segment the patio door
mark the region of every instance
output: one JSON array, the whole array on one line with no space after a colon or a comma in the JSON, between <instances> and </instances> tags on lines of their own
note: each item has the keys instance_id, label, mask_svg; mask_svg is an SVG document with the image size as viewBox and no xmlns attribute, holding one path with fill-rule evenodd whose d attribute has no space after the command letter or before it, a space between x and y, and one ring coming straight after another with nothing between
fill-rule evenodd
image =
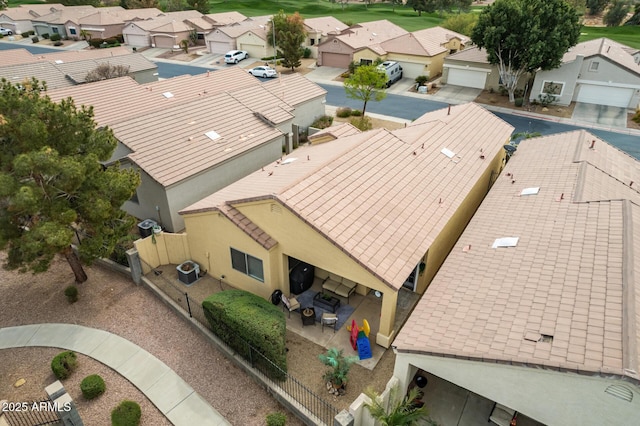
<instances>
[{"instance_id":1,"label":"patio door","mask_svg":"<svg viewBox=\"0 0 640 426\"><path fill-rule=\"evenodd\" d=\"M414 292L416 291L418 277L419 275L419 264L418 264L407 278L403 284L403 288L406 288Z\"/></svg>"}]
</instances>

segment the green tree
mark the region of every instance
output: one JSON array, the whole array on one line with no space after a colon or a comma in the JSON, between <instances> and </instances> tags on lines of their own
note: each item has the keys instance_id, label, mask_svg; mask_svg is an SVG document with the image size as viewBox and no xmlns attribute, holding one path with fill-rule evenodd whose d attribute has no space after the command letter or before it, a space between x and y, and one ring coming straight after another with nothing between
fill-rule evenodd
<instances>
[{"instance_id":1,"label":"green tree","mask_svg":"<svg viewBox=\"0 0 640 426\"><path fill-rule=\"evenodd\" d=\"M427 416L428 413L426 407L414 405L414 401L419 398L421 391L417 388L413 387L404 398L398 396L398 386L393 386L390 391L389 404L388 410L383 407L380 396L370 388L365 390L365 395L370 398L371 402L366 402L365 406L373 418L379 422L382 426L406 426L417 425L419 420Z\"/></svg>"},{"instance_id":2,"label":"green tree","mask_svg":"<svg viewBox=\"0 0 640 426\"><path fill-rule=\"evenodd\" d=\"M188 6L189 4L189 9L196 10L202 13L203 14L208 14L210 9L208 0L187 0Z\"/></svg>"},{"instance_id":3,"label":"green tree","mask_svg":"<svg viewBox=\"0 0 640 426\"><path fill-rule=\"evenodd\" d=\"M121 6L126 9L152 8L160 8L159 0L122 0Z\"/></svg>"},{"instance_id":4,"label":"green tree","mask_svg":"<svg viewBox=\"0 0 640 426\"><path fill-rule=\"evenodd\" d=\"M603 18L603 23L608 27L619 26L622 22L626 16L629 11L629 6L622 0L614 0L611 6L605 14Z\"/></svg>"},{"instance_id":5,"label":"green tree","mask_svg":"<svg viewBox=\"0 0 640 426\"><path fill-rule=\"evenodd\" d=\"M55 255L62 254L70 264L77 282L84 282L87 278L81 262L88 263L99 257L108 257L119 241L133 227L133 221L120 208L133 194L140 181L139 174L132 170L120 169L118 164L107 167L100 163L110 159L117 142L109 128L96 129L92 108L84 106L78 110L71 99L55 103L45 96L46 86L34 79L14 85L3 79L0 84L0 201L0 249L7 249L8 255L4 268L37 273L46 271ZM81 238L77 257L71 245L75 238Z\"/></svg>"},{"instance_id":6,"label":"green tree","mask_svg":"<svg viewBox=\"0 0 640 426\"><path fill-rule=\"evenodd\" d=\"M273 47L274 39L273 32L275 27L275 40L278 50L278 55L282 60L282 65L293 71L302 64L300 60L304 54L304 49L302 46L306 38L306 33L304 29L304 22L302 17L296 12L291 15L287 15L281 10L278 14L274 15L270 23L268 31L269 44Z\"/></svg>"},{"instance_id":7,"label":"green tree","mask_svg":"<svg viewBox=\"0 0 640 426\"><path fill-rule=\"evenodd\" d=\"M589 10L589 14L591 15L595 15L601 13L605 9L609 2L609 0L587 0L586 4Z\"/></svg>"},{"instance_id":8,"label":"green tree","mask_svg":"<svg viewBox=\"0 0 640 426\"><path fill-rule=\"evenodd\" d=\"M7 9L8 5L8 1L6 0L0 0L0 10L4 10Z\"/></svg>"},{"instance_id":9,"label":"green tree","mask_svg":"<svg viewBox=\"0 0 640 426\"><path fill-rule=\"evenodd\" d=\"M363 101L364 103L362 110L363 117L365 115L367 103L371 100L380 101L386 97L385 87L387 81L387 77L386 73L378 69L372 65L364 65L358 67L353 74L344 81L344 86L347 97L354 99Z\"/></svg>"},{"instance_id":10,"label":"green tree","mask_svg":"<svg viewBox=\"0 0 640 426\"><path fill-rule=\"evenodd\" d=\"M623 25L640 25L640 4L636 4L633 16Z\"/></svg>"},{"instance_id":11,"label":"green tree","mask_svg":"<svg viewBox=\"0 0 640 426\"><path fill-rule=\"evenodd\" d=\"M401 5L403 4L403 0L389 0L389 2L392 6L392 10L395 11L395 6L397 5Z\"/></svg>"},{"instance_id":12,"label":"green tree","mask_svg":"<svg viewBox=\"0 0 640 426\"><path fill-rule=\"evenodd\" d=\"M577 12L563 0L498 0L483 10L471 36L472 41L479 47L487 50L489 63L497 65L504 87L508 90L510 103L515 101L514 93L520 77L525 73L532 73L540 69L545 70L556 68L560 65L564 53L578 42L581 26Z\"/></svg>"},{"instance_id":13,"label":"green tree","mask_svg":"<svg viewBox=\"0 0 640 426\"><path fill-rule=\"evenodd\" d=\"M423 12L432 12L435 10L432 6L429 0L407 0L406 2L406 6L411 7L414 11L418 12L418 16L421 16L422 11Z\"/></svg>"},{"instance_id":14,"label":"green tree","mask_svg":"<svg viewBox=\"0 0 640 426\"><path fill-rule=\"evenodd\" d=\"M473 29L478 21L478 13L462 13L464 14L450 15L446 20L441 23L441 26L450 30L463 34L467 36L471 36Z\"/></svg>"}]
</instances>

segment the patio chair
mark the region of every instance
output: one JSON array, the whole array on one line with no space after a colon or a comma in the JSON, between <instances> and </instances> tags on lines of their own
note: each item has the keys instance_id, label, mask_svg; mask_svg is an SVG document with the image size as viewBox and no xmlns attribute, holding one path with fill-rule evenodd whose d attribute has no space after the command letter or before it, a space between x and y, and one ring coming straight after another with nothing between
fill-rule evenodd
<instances>
[{"instance_id":1,"label":"patio chair","mask_svg":"<svg viewBox=\"0 0 640 426\"><path fill-rule=\"evenodd\" d=\"M283 310L285 306L288 310L289 314L289 319L290 317L291 311L294 311L300 309L300 304L295 297L292 297L288 298L283 294L282 293L281 298L281 299L283 303Z\"/></svg>"},{"instance_id":2,"label":"patio chair","mask_svg":"<svg viewBox=\"0 0 640 426\"><path fill-rule=\"evenodd\" d=\"M323 332L325 326L334 328L333 329L335 334L338 320L338 318L336 314L332 313L323 312L321 317L322 331Z\"/></svg>"}]
</instances>

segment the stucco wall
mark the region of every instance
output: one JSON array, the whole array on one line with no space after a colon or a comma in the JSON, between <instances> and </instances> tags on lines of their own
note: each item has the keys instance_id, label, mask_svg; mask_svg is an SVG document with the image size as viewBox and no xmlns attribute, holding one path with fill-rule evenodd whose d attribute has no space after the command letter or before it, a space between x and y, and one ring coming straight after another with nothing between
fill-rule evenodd
<instances>
[{"instance_id":1,"label":"stucco wall","mask_svg":"<svg viewBox=\"0 0 640 426\"><path fill-rule=\"evenodd\" d=\"M186 234L176 234L161 232L161 233L134 241L134 245L138 252L140 257L143 274L150 272L152 268L162 265L171 264L179 264L192 258L189 249L187 241Z\"/></svg>"},{"instance_id":2,"label":"stucco wall","mask_svg":"<svg viewBox=\"0 0 640 426\"><path fill-rule=\"evenodd\" d=\"M374 62L379 59L382 60L387 60L387 55L382 55L371 50L366 48L353 53L353 62L359 63L363 60L368 60Z\"/></svg>"},{"instance_id":3,"label":"stucco wall","mask_svg":"<svg viewBox=\"0 0 640 426\"><path fill-rule=\"evenodd\" d=\"M137 196L138 202L128 201L124 203L123 208L126 212L142 220L149 218L161 223L161 225L173 232L173 227L169 226L171 217L169 206L164 188L143 171L140 171L141 183L136 192ZM124 168L132 167L129 163L121 165ZM139 170L138 166L132 165L135 169Z\"/></svg>"},{"instance_id":4,"label":"stucco wall","mask_svg":"<svg viewBox=\"0 0 640 426\"><path fill-rule=\"evenodd\" d=\"M322 42L318 47L318 64L323 66L322 59L322 52L333 53L346 54L350 56L352 62L353 60L353 48L347 45L340 40L334 38Z\"/></svg>"},{"instance_id":5,"label":"stucco wall","mask_svg":"<svg viewBox=\"0 0 640 426\"><path fill-rule=\"evenodd\" d=\"M316 119L325 114L325 95L294 106L295 108L295 116L293 123L305 128L311 125ZM288 131L292 131L290 127Z\"/></svg>"},{"instance_id":6,"label":"stucco wall","mask_svg":"<svg viewBox=\"0 0 640 426\"><path fill-rule=\"evenodd\" d=\"M251 31L250 31L238 37L236 41L239 50L244 50L248 52L250 57L259 59L265 57L273 55L273 47L269 46L265 40L261 38Z\"/></svg>"},{"instance_id":7,"label":"stucco wall","mask_svg":"<svg viewBox=\"0 0 640 426\"><path fill-rule=\"evenodd\" d=\"M576 82L582 66L583 60L583 56L578 56L574 61L564 64L560 67L549 71L538 71L535 77L530 96L530 101L539 100L539 95L543 94L543 88L544 82L564 83L563 90L561 96L556 97L556 103L559 105L569 105L573 97L576 86Z\"/></svg>"}]
</instances>

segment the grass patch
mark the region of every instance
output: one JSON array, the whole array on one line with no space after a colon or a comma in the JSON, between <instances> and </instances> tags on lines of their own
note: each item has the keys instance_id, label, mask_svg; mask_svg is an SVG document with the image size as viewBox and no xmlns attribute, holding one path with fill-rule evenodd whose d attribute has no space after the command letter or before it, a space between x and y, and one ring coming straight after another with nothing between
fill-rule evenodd
<instances>
[{"instance_id":1,"label":"grass patch","mask_svg":"<svg viewBox=\"0 0 640 426\"><path fill-rule=\"evenodd\" d=\"M580 42L582 42L604 37L611 39L628 46L640 49L640 32L637 26L621 26L619 27L583 27L581 31Z\"/></svg>"}]
</instances>

